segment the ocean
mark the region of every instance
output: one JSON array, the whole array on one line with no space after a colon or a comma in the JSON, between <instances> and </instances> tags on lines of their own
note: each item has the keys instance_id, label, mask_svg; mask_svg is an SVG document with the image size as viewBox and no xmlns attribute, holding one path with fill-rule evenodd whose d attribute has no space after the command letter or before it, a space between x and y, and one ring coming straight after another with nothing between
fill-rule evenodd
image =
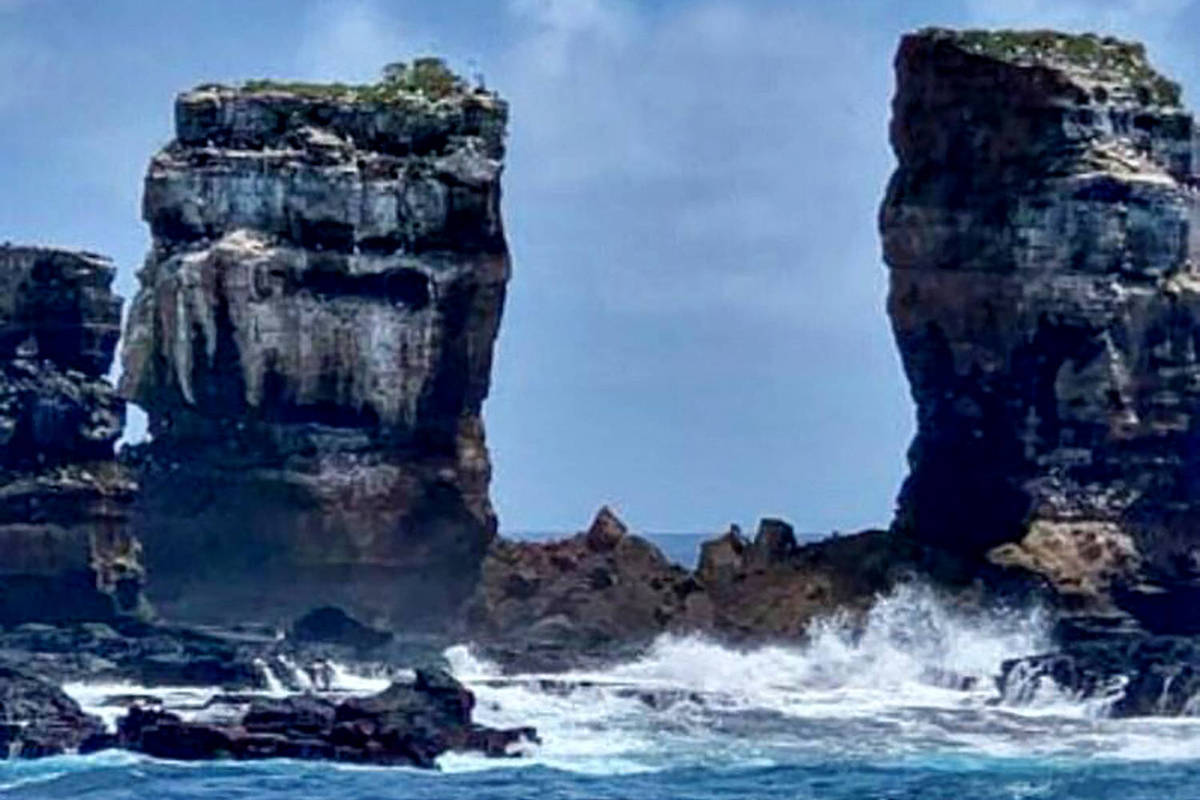
<instances>
[{"instance_id":1,"label":"ocean","mask_svg":"<svg viewBox=\"0 0 1200 800\"><path fill-rule=\"evenodd\" d=\"M443 757L436 772L290 761L187 764L164 762L124 753L0 763L0 796L15 798L149 798L159 800L436 798L442 800L728 799L767 798L952 798L956 800L1039 798L1135 799L1200 798L1200 719L1109 719L1106 700L1080 702L1046 685L1026 687L1021 704L999 696L992 679L1004 659L1044 651L1049 645L1049 617L1035 606L972 616L945 607L922 586L907 586L882 599L859 631L834 618L815 625L806 645L733 650L699 638L665 637L639 659L604 671L548 675L503 675L464 643L444 653L453 673L477 692L477 720L496 726L536 725L544 741L526 747L520 759L497 761L462 754ZM87 708L113 715L99 704L106 694L135 691L137 686L66 686ZM154 689L177 709L198 708L212 691ZM346 692L382 689L386 679L340 670L338 683Z\"/></svg>"}]
</instances>

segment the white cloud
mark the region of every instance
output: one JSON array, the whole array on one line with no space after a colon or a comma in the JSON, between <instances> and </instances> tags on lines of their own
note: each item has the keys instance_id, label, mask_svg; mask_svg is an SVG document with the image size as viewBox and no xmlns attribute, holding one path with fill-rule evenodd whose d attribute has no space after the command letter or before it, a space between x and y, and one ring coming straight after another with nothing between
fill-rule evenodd
<instances>
[{"instance_id":1,"label":"white cloud","mask_svg":"<svg viewBox=\"0 0 1200 800\"><path fill-rule=\"evenodd\" d=\"M303 79L349 82L371 82L378 79L382 67L388 63L409 58L414 54L413 47L420 42L414 31L403 30L396 20L387 15L375 3L364 0L350 0L341 2L322 2L311 10L305 26L305 34L297 49L297 71Z\"/></svg>"},{"instance_id":2,"label":"white cloud","mask_svg":"<svg viewBox=\"0 0 1200 800\"><path fill-rule=\"evenodd\" d=\"M1169 27L1174 17L1188 7L1190 0L1008 0L1002 3L991 0L967 0L968 13L976 23L984 26L1045 27L1128 35Z\"/></svg>"},{"instance_id":3,"label":"white cloud","mask_svg":"<svg viewBox=\"0 0 1200 800\"><path fill-rule=\"evenodd\" d=\"M610 308L646 314L732 310L777 313L783 318L840 316L871 321L882 275L869 271L876 258L875 208L892 161L886 145L887 84L892 39L888 33L871 42L805 8L752 8L730 2L703 2L652 15L609 4L515 0L509 7L522 32L503 60L504 88L514 105L508 213L522 231L560 238L551 223L588 228L580 236L597 244L574 256L576 280ZM797 261L806 252L829 267L818 270L798 268ZM860 262L834 268L836 260ZM840 303L858 304L850 314Z\"/></svg>"},{"instance_id":4,"label":"white cloud","mask_svg":"<svg viewBox=\"0 0 1200 800\"><path fill-rule=\"evenodd\" d=\"M619 46L633 34L636 23L635 15L622 4L613 0L510 0L508 8L513 16L527 25L526 38L519 47L544 72L561 75L570 67L570 62L578 48L598 43L608 47Z\"/></svg>"},{"instance_id":5,"label":"white cloud","mask_svg":"<svg viewBox=\"0 0 1200 800\"><path fill-rule=\"evenodd\" d=\"M23 36L20 30L7 30L0 34L0 110L4 110L39 93L46 83L63 74L64 67L57 63L50 50L32 39ZM0 11L5 9L0 5Z\"/></svg>"}]
</instances>

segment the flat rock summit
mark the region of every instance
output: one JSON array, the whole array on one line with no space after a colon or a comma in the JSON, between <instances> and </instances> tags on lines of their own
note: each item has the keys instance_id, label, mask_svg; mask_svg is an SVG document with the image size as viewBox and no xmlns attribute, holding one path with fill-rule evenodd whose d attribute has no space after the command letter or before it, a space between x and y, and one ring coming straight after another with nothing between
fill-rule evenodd
<instances>
[{"instance_id":1,"label":"flat rock summit","mask_svg":"<svg viewBox=\"0 0 1200 800\"><path fill-rule=\"evenodd\" d=\"M154 239L132 304L123 345L121 392L148 412L152 441L137 452L141 489L137 529L154 581L151 597L164 612L212 620L298 613L321 603L339 603L380 622L413 625L460 602L497 528L488 493L490 469L481 416L510 269L498 202L507 105L494 94L466 86L438 63L427 60L375 88L252 83L239 88L208 86L181 94L176 103L176 139L152 158L146 177L143 212Z\"/></svg>"}]
</instances>

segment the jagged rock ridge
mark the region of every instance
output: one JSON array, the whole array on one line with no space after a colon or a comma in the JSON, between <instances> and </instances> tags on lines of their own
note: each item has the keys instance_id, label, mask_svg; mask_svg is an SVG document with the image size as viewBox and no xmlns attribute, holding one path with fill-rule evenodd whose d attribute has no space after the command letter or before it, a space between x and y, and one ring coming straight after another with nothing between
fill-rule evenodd
<instances>
[{"instance_id":1,"label":"jagged rock ridge","mask_svg":"<svg viewBox=\"0 0 1200 800\"><path fill-rule=\"evenodd\" d=\"M506 666L529 671L570 668L584 661L603 663L630 657L663 633L709 635L737 644L800 639L813 619L836 613L858 614L866 610L882 592L919 571L922 553L910 541L879 530L800 544L789 524L777 519L763 519L753 539L745 538L737 527L704 543L695 570L672 563L651 541L630 532L609 507L603 507L586 532L552 542L497 540L490 550L465 617L467 638L484 646L490 656Z\"/></svg>"},{"instance_id":2,"label":"jagged rock ridge","mask_svg":"<svg viewBox=\"0 0 1200 800\"><path fill-rule=\"evenodd\" d=\"M891 275L889 313L917 407L918 430L910 452L911 472L900 495L896 530L932 544L1042 574L1067 599L1101 612L1114 597L1150 626L1196 625L1180 598L1200 577L1200 483L1200 426L1200 271L1193 119L1179 104L1179 87L1152 69L1141 46L1101 37L1040 33L926 31L904 37L897 57L892 142L899 161L880 214L884 253ZM1173 621L1154 599L1170 589Z\"/></svg>"},{"instance_id":3,"label":"jagged rock ridge","mask_svg":"<svg viewBox=\"0 0 1200 800\"><path fill-rule=\"evenodd\" d=\"M120 299L109 290L116 270L108 259L91 253L0 245L0 554L0 625L36 620L104 619L139 608L142 579L139 544L129 535L128 512L137 485L115 462L113 450L124 424L124 403L104 377L111 363L120 329Z\"/></svg>"},{"instance_id":4,"label":"jagged rock ridge","mask_svg":"<svg viewBox=\"0 0 1200 800\"><path fill-rule=\"evenodd\" d=\"M394 82L374 87L249 84L241 88L202 87L178 97L175 140L152 159L146 179L143 213L154 237L126 331L122 392L148 411L153 441L138 454L145 490L141 517L149 562L158 584L171 587L158 598L173 612L224 617L227 612L285 617L322 602L341 604L376 622L409 622L454 602L496 531L487 491L491 473L480 419L510 266L498 205L507 105L495 95L451 80L433 90Z\"/></svg>"}]
</instances>

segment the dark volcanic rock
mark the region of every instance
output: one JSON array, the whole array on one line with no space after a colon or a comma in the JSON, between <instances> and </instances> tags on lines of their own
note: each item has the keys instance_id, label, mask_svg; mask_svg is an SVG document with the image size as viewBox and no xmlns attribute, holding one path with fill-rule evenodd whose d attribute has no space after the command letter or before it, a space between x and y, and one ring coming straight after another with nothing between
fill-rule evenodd
<instances>
[{"instance_id":1,"label":"dark volcanic rock","mask_svg":"<svg viewBox=\"0 0 1200 800\"><path fill-rule=\"evenodd\" d=\"M418 670L413 684L396 683L378 695L347 700L339 704L317 697L301 696L255 702L237 725L185 722L177 714L134 707L120 722L117 745L157 757L181 760L289 758L318 759L433 768L437 757L448 751L480 751L491 757L508 757L514 744L538 741L534 729L497 730L475 724L470 720L475 697L445 672Z\"/></svg>"},{"instance_id":2,"label":"dark volcanic rock","mask_svg":"<svg viewBox=\"0 0 1200 800\"><path fill-rule=\"evenodd\" d=\"M124 404L105 380L119 333L121 300L109 290L116 271L110 261L92 253L0 245L0 554L0 625L33 620L103 619L138 610L143 579L139 543L129 534L128 511L137 486L114 461L113 450L124 423Z\"/></svg>"},{"instance_id":3,"label":"dark volcanic rock","mask_svg":"<svg viewBox=\"0 0 1200 800\"><path fill-rule=\"evenodd\" d=\"M238 89L206 86L180 95L176 105L176 139L154 157L147 172L143 211L154 238L124 337L122 392L148 411L153 442L130 455L145 485L139 519L159 607L172 616L289 620L315 604L336 604L375 624L404 623L408 628L443 617L469 591L497 524L488 497L490 470L481 417L510 266L498 207L507 104L491 93L467 88L444 76L428 91L413 83L348 90L254 84Z\"/></svg>"},{"instance_id":4,"label":"dark volcanic rock","mask_svg":"<svg viewBox=\"0 0 1200 800\"><path fill-rule=\"evenodd\" d=\"M91 623L57 625L23 625L13 630L0 632L0 664L17 665L56 683L71 681L101 682L118 681L147 686L217 686L240 690L266 688L266 682L262 664L274 655L281 645L274 637L249 637L141 622L135 619L117 618L110 625Z\"/></svg>"},{"instance_id":5,"label":"dark volcanic rock","mask_svg":"<svg viewBox=\"0 0 1200 800\"><path fill-rule=\"evenodd\" d=\"M904 37L898 54L892 140L899 162L881 212L884 254L890 269L889 313L917 408L918 431L909 453L911 471L900 495L896 531L933 545L1041 575L1069 605L1109 614L1113 596L1155 629L1200 630L1200 605L1178 602L1200 578L1199 448L1194 447L1200 418L1200 283L1192 118L1179 104L1178 87L1151 69L1141 46L1092 36L931 30Z\"/></svg>"},{"instance_id":6,"label":"dark volcanic rock","mask_svg":"<svg viewBox=\"0 0 1200 800\"><path fill-rule=\"evenodd\" d=\"M1139 637L1067 644L1060 652L1006 661L997 684L1008 702L1019 703L1030 700L1040 688L1039 682L1047 682L1076 699L1103 702L1111 715L1118 717L1195 715L1200 709L1200 642L1193 638L1175 637Z\"/></svg>"},{"instance_id":7,"label":"dark volcanic rock","mask_svg":"<svg viewBox=\"0 0 1200 800\"><path fill-rule=\"evenodd\" d=\"M316 643L339 645L362 651L370 650L383 646L393 639L391 632L380 631L363 624L336 607L326 606L310 611L294 623L288 633L288 639L299 644Z\"/></svg>"},{"instance_id":8,"label":"dark volcanic rock","mask_svg":"<svg viewBox=\"0 0 1200 800\"><path fill-rule=\"evenodd\" d=\"M0 665L0 758L15 756L29 758L57 755L78 749L85 741L104 734L104 726L100 720L84 713L76 703L58 688L38 678L11 668Z\"/></svg>"}]
</instances>

